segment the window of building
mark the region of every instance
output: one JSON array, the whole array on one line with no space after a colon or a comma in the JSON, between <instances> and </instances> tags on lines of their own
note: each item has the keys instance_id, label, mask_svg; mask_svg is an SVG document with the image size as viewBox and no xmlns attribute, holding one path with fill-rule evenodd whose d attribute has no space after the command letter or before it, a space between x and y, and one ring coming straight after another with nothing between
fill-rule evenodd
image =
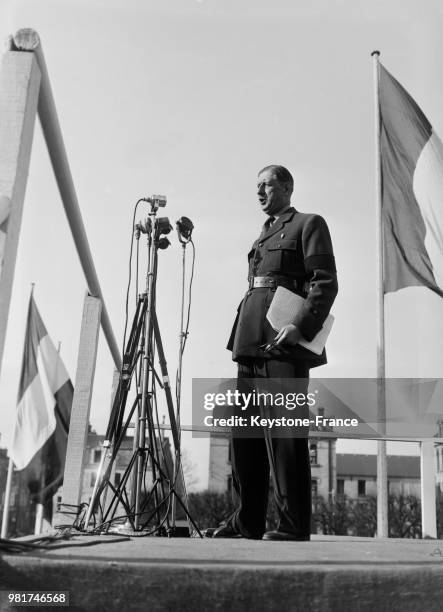
<instances>
[{"instance_id":1,"label":"window of building","mask_svg":"<svg viewBox=\"0 0 443 612\"><path fill-rule=\"evenodd\" d=\"M232 491L232 477L230 474L227 478L227 489L230 494Z\"/></svg>"},{"instance_id":2,"label":"window of building","mask_svg":"<svg viewBox=\"0 0 443 612\"><path fill-rule=\"evenodd\" d=\"M93 463L100 463L101 457L101 449L94 449L93 454Z\"/></svg>"},{"instance_id":3,"label":"window of building","mask_svg":"<svg viewBox=\"0 0 443 612\"><path fill-rule=\"evenodd\" d=\"M363 496L366 495L366 481L364 480L358 480L358 494L359 496Z\"/></svg>"},{"instance_id":4,"label":"window of building","mask_svg":"<svg viewBox=\"0 0 443 612\"><path fill-rule=\"evenodd\" d=\"M318 462L317 444L313 443L311 444L310 445L310 451L309 449L310 457L310 463L313 464L317 464Z\"/></svg>"},{"instance_id":5,"label":"window of building","mask_svg":"<svg viewBox=\"0 0 443 612\"><path fill-rule=\"evenodd\" d=\"M311 487L312 497L315 498L318 494L318 482L316 479L312 479L311 483Z\"/></svg>"},{"instance_id":6,"label":"window of building","mask_svg":"<svg viewBox=\"0 0 443 612\"><path fill-rule=\"evenodd\" d=\"M114 483L117 488L120 485L121 479L122 474L119 472L115 472L114 479Z\"/></svg>"},{"instance_id":7,"label":"window of building","mask_svg":"<svg viewBox=\"0 0 443 612\"><path fill-rule=\"evenodd\" d=\"M90 477L90 487L93 487L95 485L96 479L96 474L95 472L91 472Z\"/></svg>"},{"instance_id":8,"label":"window of building","mask_svg":"<svg viewBox=\"0 0 443 612\"><path fill-rule=\"evenodd\" d=\"M344 495L344 483L345 483L344 479L337 479L337 495Z\"/></svg>"},{"instance_id":9,"label":"window of building","mask_svg":"<svg viewBox=\"0 0 443 612\"><path fill-rule=\"evenodd\" d=\"M231 459L232 459L231 455L232 451L231 450L231 446L232 446L230 442L228 445L228 463L231 463Z\"/></svg>"}]
</instances>

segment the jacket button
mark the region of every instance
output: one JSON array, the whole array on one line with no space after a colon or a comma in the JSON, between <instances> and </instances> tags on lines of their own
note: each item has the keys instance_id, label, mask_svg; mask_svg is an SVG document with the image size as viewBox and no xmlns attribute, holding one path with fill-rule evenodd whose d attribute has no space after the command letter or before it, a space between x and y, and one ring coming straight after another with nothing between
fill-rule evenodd
<instances>
[{"instance_id":1,"label":"jacket button","mask_svg":"<svg viewBox=\"0 0 443 612\"><path fill-rule=\"evenodd\" d=\"M264 243L260 242L258 244L259 247L263 246L263 244Z\"/></svg>"}]
</instances>

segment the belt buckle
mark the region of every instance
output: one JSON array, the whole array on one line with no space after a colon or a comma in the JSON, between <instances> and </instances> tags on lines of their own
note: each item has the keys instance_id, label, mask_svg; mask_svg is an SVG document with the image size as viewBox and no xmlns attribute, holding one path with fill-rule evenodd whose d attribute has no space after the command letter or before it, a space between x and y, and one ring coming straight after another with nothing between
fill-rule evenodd
<instances>
[{"instance_id":1,"label":"belt buckle","mask_svg":"<svg viewBox=\"0 0 443 612\"><path fill-rule=\"evenodd\" d=\"M251 290L255 288L269 288L273 291L275 291L278 285L277 279L270 277L249 277L249 289Z\"/></svg>"}]
</instances>

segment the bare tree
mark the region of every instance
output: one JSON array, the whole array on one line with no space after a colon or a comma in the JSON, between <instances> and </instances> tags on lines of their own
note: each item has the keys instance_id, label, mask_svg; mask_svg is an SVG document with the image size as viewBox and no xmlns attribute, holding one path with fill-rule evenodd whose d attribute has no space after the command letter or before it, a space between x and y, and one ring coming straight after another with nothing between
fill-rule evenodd
<instances>
[{"instance_id":1,"label":"bare tree","mask_svg":"<svg viewBox=\"0 0 443 612\"><path fill-rule=\"evenodd\" d=\"M184 477L187 491L189 492L193 490L198 486L199 480L196 474L196 463L193 462L191 456L189 452L186 448L182 448L181 453L181 460L183 472Z\"/></svg>"},{"instance_id":2,"label":"bare tree","mask_svg":"<svg viewBox=\"0 0 443 612\"><path fill-rule=\"evenodd\" d=\"M189 507L191 514L198 524L201 529L205 529L211 527L216 527L230 515L234 509L230 494L227 491L222 493L213 491L206 490L189 494Z\"/></svg>"}]
</instances>

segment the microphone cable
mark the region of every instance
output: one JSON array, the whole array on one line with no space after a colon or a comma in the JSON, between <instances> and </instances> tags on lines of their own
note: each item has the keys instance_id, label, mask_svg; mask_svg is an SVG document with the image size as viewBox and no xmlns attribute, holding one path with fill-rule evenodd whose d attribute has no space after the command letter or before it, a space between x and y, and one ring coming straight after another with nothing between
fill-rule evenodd
<instances>
[{"instance_id":1,"label":"microphone cable","mask_svg":"<svg viewBox=\"0 0 443 612\"><path fill-rule=\"evenodd\" d=\"M138 207L140 203L145 200L141 197L136 203L134 207L132 223L132 227L130 247L129 260L129 265L128 263L129 271L127 289L126 293L125 310L125 321L123 339L122 355L124 355L129 314L129 299L130 289L132 278L132 266L133 248L135 228L135 220ZM137 271L136 288L138 292L138 270L139 248L139 239L137 239Z\"/></svg>"}]
</instances>

